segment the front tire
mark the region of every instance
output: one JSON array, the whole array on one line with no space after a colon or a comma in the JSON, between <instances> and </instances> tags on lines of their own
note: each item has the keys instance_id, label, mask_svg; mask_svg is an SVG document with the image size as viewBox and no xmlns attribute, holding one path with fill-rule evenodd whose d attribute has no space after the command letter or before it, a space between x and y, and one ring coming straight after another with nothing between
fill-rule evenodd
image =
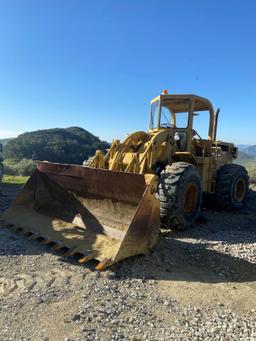
<instances>
[{"instance_id":1,"label":"front tire","mask_svg":"<svg viewBox=\"0 0 256 341\"><path fill-rule=\"evenodd\" d=\"M158 192L160 203L160 213L161 225L164 227L171 227L181 229L183 229L194 223L200 212L202 193L200 176L199 176L197 168L193 165L185 162L176 162L166 168L161 174Z\"/></svg>"},{"instance_id":2,"label":"front tire","mask_svg":"<svg viewBox=\"0 0 256 341\"><path fill-rule=\"evenodd\" d=\"M235 164L226 164L219 169L217 173L215 193L216 200L217 206L221 209L233 210L234 209L240 209L244 205L248 191L249 178L247 172L245 168L239 165Z\"/></svg>"}]
</instances>

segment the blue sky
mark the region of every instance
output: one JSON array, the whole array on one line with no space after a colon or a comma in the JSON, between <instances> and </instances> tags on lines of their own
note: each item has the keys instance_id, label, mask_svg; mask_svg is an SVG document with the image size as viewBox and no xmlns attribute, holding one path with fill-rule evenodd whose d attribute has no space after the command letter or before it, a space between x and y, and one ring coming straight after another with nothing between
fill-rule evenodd
<instances>
[{"instance_id":1,"label":"blue sky","mask_svg":"<svg viewBox=\"0 0 256 341\"><path fill-rule=\"evenodd\" d=\"M148 126L149 100L166 88L172 93L194 93L211 99L215 108L221 107L218 135L219 139L241 143L256 144L256 114L255 109L256 87L256 1L162 0L91 1L81 0L49 0L28 1L0 0L0 138L11 136L27 131L56 127L81 126L102 138L110 141L114 138L123 138L125 134L137 130L147 130Z\"/></svg>"}]
</instances>

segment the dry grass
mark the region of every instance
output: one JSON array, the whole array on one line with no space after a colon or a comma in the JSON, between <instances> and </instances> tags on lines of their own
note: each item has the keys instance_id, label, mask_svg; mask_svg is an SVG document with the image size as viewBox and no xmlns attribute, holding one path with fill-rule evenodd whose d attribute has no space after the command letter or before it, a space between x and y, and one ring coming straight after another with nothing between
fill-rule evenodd
<instances>
[{"instance_id":1,"label":"dry grass","mask_svg":"<svg viewBox=\"0 0 256 341\"><path fill-rule=\"evenodd\" d=\"M20 176L8 175L4 175L2 180L3 184L14 184L21 185L25 183L28 179L28 176Z\"/></svg>"}]
</instances>

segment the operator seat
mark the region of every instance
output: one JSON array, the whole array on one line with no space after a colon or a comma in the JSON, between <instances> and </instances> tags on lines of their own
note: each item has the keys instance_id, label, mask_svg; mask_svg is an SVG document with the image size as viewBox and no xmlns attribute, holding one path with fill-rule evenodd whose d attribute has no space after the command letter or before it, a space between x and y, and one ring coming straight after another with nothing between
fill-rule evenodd
<instances>
[{"instance_id":1,"label":"operator seat","mask_svg":"<svg viewBox=\"0 0 256 341\"><path fill-rule=\"evenodd\" d=\"M176 132L174 136L175 141L179 151L181 152L186 151L186 143L187 137L186 133L182 132Z\"/></svg>"}]
</instances>

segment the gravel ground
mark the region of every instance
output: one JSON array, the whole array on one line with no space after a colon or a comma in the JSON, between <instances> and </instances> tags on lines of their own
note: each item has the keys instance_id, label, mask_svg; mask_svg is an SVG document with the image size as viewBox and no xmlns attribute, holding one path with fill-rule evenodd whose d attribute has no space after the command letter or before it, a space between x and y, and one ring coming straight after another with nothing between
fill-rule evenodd
<instances>
[{"instance_id":1,"label":"gravel ground","mask_svg":"<svg viewBox=\"0 0 256 341\"><path fill-rule=\"evenodd\" d=\"M219 212L212 210L204 210L194 226L182 232L161 231L158 245L146 256L139 256L128 259L103 272L95 271L93 262L80 267L74 257L65 257L60 253L52 252L49 246L45 246L14 233L3 227L0 232L0 340L66 340L201 340L256 340L256 193L252 188L245 208L238 212ZM0 211L7 207L18 189L17 185L5 187L0 198Z\"/></svg>"}]
</instances>

